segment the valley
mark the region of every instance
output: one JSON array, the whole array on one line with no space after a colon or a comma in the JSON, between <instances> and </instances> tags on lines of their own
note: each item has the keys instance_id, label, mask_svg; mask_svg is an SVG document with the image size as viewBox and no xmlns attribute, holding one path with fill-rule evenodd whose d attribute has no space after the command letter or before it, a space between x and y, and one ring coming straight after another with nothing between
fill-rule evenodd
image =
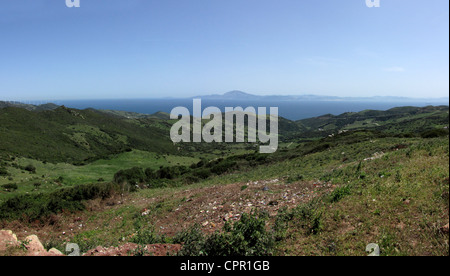
<instances>
[{"instance_id":1,"label":"valley","mask_svg":"<svg viewBox=\"0 0 450 276\"><path fill-rule=\"evenodd\" d=\"M21 239L31 234L39 236L46 249L55 248L64 253L67 243L76 243L83 254L98 247L119 247L131 244L141 246L157 244L184 245L171 254L190 256L293 255L366 255L365 246L370 243L379 243L382 255L448 255L448 156L448 106L430 107L423 108L404 107L385 111L367 111L336 116L328 115L297 121L279 118L280 144L278 151L272 154L260 154L252 143L172 144L168 135L172 121L163 116L142 116L92 110L77 110L60 107L50 110L29 110L19 107L0 108L1 133L0 152L0 228L11 230ZM127 253L131 255L146 254L135 250Z\"/></svg>"}]
</instances>

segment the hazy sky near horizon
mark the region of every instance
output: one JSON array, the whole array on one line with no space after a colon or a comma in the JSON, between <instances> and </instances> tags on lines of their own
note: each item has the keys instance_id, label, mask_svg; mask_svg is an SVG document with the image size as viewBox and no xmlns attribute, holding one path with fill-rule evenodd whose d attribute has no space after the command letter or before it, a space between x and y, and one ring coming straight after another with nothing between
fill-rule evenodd
<instances>
[{"instance_id":1,"label":"hazy sky near horizon","mask_svg":"<svg viewBox=\"0 0 450 276\"><path fill-rule=\"evenodd\" d=\"M340 96L375 96L448 97L449 89L449 0L380 0L381 8L367 8L365 0L82 0L80 8L67 8L64 0L1 0L0 8L0 100L48 100L73 99L179 97L223 93L232 90L264 95L272 94L289 95L310 94Z\"/></svg>"}]
</instances>

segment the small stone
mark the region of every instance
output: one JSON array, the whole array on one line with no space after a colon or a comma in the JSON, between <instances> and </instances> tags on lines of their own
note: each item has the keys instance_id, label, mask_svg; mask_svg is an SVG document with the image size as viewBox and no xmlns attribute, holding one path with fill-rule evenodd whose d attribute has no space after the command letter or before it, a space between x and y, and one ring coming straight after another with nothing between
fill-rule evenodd
<instances>
[{"instance_id":1,"label":"small stone","mask_svg":"<svg viewBox=\"0 0 450 276\"><path fill-rule=\"evenodd\" d=\"M47 255L54 256L64 256L64 254L58 250L54 248L51 248L48 252L49 254Z\"/></svg>"},{"instance_id":2,"label":"small stone","mask_svg":"<svg viewBox=\"0 0 450 276\"><path fill-rule=\"evenodd\" d=\"M449 223L446 224L446 225L440 228L441 232L446 233L444 234L449 234Z\"/></svg>"}]
</instances>

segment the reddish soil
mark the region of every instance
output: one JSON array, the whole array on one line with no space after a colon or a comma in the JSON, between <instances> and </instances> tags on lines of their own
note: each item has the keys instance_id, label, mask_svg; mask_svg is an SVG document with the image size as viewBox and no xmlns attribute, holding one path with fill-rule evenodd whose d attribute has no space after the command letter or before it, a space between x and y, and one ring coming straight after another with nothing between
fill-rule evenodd
<instances>
[{"instance_id":1,"label":"reddish soil","mask_svg":"<svg viewBox=\"0 0 450 276\"><path fill-rule=\"evenodd\" d=\"M290 209L308 201L317 196L329 191L334 188L331 184L319 182L298 182L290 184L286 184L278 179L259 181L244 183L239 183L186 190L172 195L149 199L139 203L145 205L153 206L149 203L164 202L168 199L185 199L176 206L168 213L165 212L152 218L153 222L161 232L170 236L196 223L202 225L202 229L206 232L213 232L222 228L226 221L238 221L243 213L250 213L255 210L264 211L268 213L270 217L274 218L280 209L286 208ZM152 216L152 209L142 209L142 215ZM248 186L244 190L242 186Z\"/></svg>"},{"instance_id":2,"label":"reddish soil","mask_svg":"<svg viewBox=\"0 0 450 276\"><path fill-rule=\"evenodd\" d=\"M89 217L96 213L100 213L123 206L134 205L141 209L141 216L148 218L160 234L171 236L197 223L202 226L202 230L206 233L210 233L221 230L226 221L238 221L243 213L250 213L256 210L267 212L272 220L277 215L278 211L284 208L293 208L310 200L315 197L332 190L334 186L329 183L305 181L288 184L278 179L205 187L189 188L168 194L164 194L153 198L137 198L133 195L124 197L118 196L102 201L93 201L88 204L88 211L74 214L64 213L52 216L43 222L25 223L18 222L2 223L0 229L12 230L20 239L32 234L36 235L43 241L56 240L65 240L70 243L72 237L78 233L95 229L105 221L89 221ZM105 248L99 247L88 252L88 255L127 255L134 254L143 249L136 245L128 243L130 237L124 237L124 243L118 248ZM148 245L150 255L161 256L179 251L180 245L152 245ZM119 217L108 223L122 223L123 218Z\"/></svg>"}]
</instances>

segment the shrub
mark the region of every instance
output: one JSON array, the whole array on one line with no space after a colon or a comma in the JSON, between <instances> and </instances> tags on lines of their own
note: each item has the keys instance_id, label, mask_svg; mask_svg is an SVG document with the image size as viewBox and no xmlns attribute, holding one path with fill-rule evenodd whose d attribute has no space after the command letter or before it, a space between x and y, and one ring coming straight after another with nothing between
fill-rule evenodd
<instances>
[{"instance_id":1,"label":"shrub","mask_svg":"<svg viewBox=\"0 0 450 276\"><path fill-rule=\"evenodd\" d=\"M87 184L58 190L54 192L46 194L35 194L19 195L9 199L0 205L0 219L19 219L31 221L45 217L63 211L76 211L83 210L85 206L82 201L100 198L104 199L111 196L117 189L116 185L109 183L102 184Z\"/></svg>"},{"instance_id":2,"label":"shrub","mask_svg":"<svg viewBox=\"0 0 450 276\"><path fill-rule=\"evenodd\" d=\"M205 179L211 176L211 170L209 169L200 169L193 172L193 174L194 177L197 177L201 179Z\"/></svg>"},{"instance_id":3,"label":"shrub","mask_svg":"<svg viewBox=\"0 0 450 276\"><path fill-rule=\"evenodd\" d=\"M184 256L198 256L205 255L205 252L203 252L203 245L207 237L202 233L201 228L199 224L195 224L195 225L176 234L174 238L173 237L173 242L179 244L184 244L182 250L177 254Z\"/></svg>"},{"instance_id":4,"label":"shrub","mask_svg":"<svg viewBox=\"0 0 450 276\"><path fill-rule=\"evenodd\" d=\"M306 234L317 234L321 231L323 227L322 222L322 211L319 210L319 205L321 200L320 198L316 198L305 204L300 205L295 209L293 210L291 214L287 214L284 216L291 216L296 219L296 222L299 227L305 230Z\"/></svg>"},{"instance_id":5,"label":"shrub","mask_svg":"<svg viewBox=\"0 0 450 276\"><path fill-rule=\"evenodd\" d=\"M148 228L139 228L133 237L130 241L130 242L135 243L141 245L155 244L162 243L166 243L166 238L157 234L154 229L155 228L151 226Z\"/></svg>"},{"instance_id":6,"label":"shrub","mask_svg":"<svg viewBox=\"0 0 450 276\"><path fill-rule=\"evenodd\" d=\"M272 255L275 242L273 235L266 231L265 227L266 223L266 217L259 214L246 214L244 213L239 221L236 222L232 225L227 222L224 227L222 232L216 232L208 236L203 235L198 225L187 231L183 232L175 237L174 242L186 244L178 254L188 256L267 256Z\"/></svg>"},{"instance_id":7,"label":"shrub","mask_svg":"<svg viewBox=\"0 0 450 276\"><path fill-rule=\"evenodd\" d=\"M8 191L14 191L18 189L18 188L17 184L11 183L13 184L6 184L2 185L3 188Z\"/></svg>"},{"instance_id":8,"label":"shrub","mask_svg":"<svg viewBox=\"0 0 450 276\"><path fill-rule=\"evenodd\" d=\"M28 165L23 169L31 173L36 173L36 168L32 165L30 164Z\"/></svg>"},{"instance_id":9,"label":"shrub","mask_svg":"<svg viewBox=\"0 0 450 276\"><path fill-rule=\"evenodd\" d=\"M420 136L423 138L435 138L449 135L449 131L445 129L434 129L432 130L426 131L421 133Z\"/></svg>"},{"instance_id":10,"label":"shrub","mask_svg":"<svg viewBox=\"0 0 450 276\"><path fill-rule=\"evenodd\" d=\"M2 167L0 167L0 176L8 176L9 174L6 168Z\"/></svg>"},{"instance_id":11,"label":"shrub","mask_svg":"<svg viewBox=\"0 0 450 276\"><path fill-rule=\"evenodd\" d=\"M350 185L344 185L346 186L339 187L334 190L329 196L329 201L332 203L337 202L344 198L346 196L351 194L351 189Z\"/></svg>"},{"instance_id":12,"label":"shrub","mask_svg":"<svg viewBox=\"0 0 450 276\"><path fill-rule=\"evenodd\" d=\"M145 173L145 175L147 179L148 180L149 180L153 179L157 177L156 173L153 169L149 168L147 168L144 173Z\"/></svg>"},{"instance_id":13,"label":"shrub","mask_svg":"<svg viewBox=\"0 0 450 276\"><path fill-rule=\"evenodd\" d=\"M133 168L125 170L121 170L117 172L114 176L113 181L118 184L122 184L126 185L126 186L122 188L127 188L127 189L132 192L137 190L136 185L143 183L146 181L146 176L144 172L141 168L137 167L133 167Z\"/></svg>"},{"instance_id":14,"label":"shrub","mask_svg":"<svg viewBox=\"0 0 450 276\"><path fill-rule=\"evenodd\" d=\"M157 178L166 179L174 179L188 172L189 172L189 168L185 166L175 166L171 167L163 167L155 173Z\"/></svg>"},{"instance_id":15,"label":"shrub","mask_svg":"<svg viewBox=\"0 0 450 276\"><path fill-rule=\"evenodd\" d=\"M227 172L236 166L237 163L233 161L223 161L216 165L215 165L211 168L211 172L212 172L218 175L222 174Z\"/></svg>"}]
</instances>

